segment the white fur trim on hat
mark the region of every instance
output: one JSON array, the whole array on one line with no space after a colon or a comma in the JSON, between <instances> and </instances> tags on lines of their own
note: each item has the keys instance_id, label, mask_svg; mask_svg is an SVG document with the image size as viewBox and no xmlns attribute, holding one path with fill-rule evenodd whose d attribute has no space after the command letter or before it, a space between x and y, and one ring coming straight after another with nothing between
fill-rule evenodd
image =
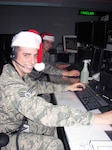
<instances>
[{"instance_id":1,"label":"white fur trim on hat","mask_svg":"<svg viewBox=\"0 0 112 150\"><path fill-rule=\"evenodd\" d=\"M44 70L45 69L45 65L42 61L41 63L36 63L34 66L35 70L40 71Z\"/></svg>"},{"instance_id":2,"label":"white fur trim on hat","mask_svg":"<svg viewBox=\"0 0 112 150\"><path fill-rule=\"evenodd\" d=\"M45 35L43 38L43 40L53 41L53 43L55 39L54 36L49 35Z\"/></svg>"},{"instance_id":3,"label":"white fur trim on hat","mask_svg":"<svg viewBox=\"0 0 112 150\"><path fill-rule=\"evenodd\" d=\"M14 36L12 40L11 47L18 46L26 47L31 48L35 48L39 49L40 47L41 42L41 38L40 35L36 34L32 32L26 31L22 31L20 32Z\"/></svg>"}]
</instances>

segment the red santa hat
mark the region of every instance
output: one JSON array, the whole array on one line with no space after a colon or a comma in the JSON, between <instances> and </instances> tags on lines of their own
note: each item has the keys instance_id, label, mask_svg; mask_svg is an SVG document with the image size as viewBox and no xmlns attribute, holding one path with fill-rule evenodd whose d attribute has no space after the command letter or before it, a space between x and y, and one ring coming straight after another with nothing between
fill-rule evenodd
<instances>
[{"instance_id":1,"label":"red santa hat","mask_svg":"<svg viewBox=\"0 0 112 150\"><path fill-rule=\"evenodd\" d=\"M39 31L33 30L30 30L26 31L22 31L15 35L12 40L11 47L20 46L31 48L36 48L38 49L37 62L34 66L34 68L38 71L42 71L45 67L45 65L42 61L42 41L41 37L38 32Z\"/></svg>"},{"instance_id":2,"label":"red santa hat","mask_svg":"<svg viewBox=\"0 0 112 150\"><path fill-rule=\"evenodd\" d=\"M42 39L45 40L51 41L54 42L55 38L53 34L46 32L45 32L41 34Z\"/></svg>"},{"instance_id":3,"label":"red santa hat","mask_svg":"<svg viewBox=\"0 0 112 150\"><path fill-rule=\"evenodd\" d=\"M37 58L37 62L34 66L34 67L37 71L41 71L44 70L45 66L45 65L42 61L43 54L42 53L42 43L41 43L39 48ZM30 30L28 31L36 34L40 34L35 30L31 30L33 29Z\"/></svg>"}]
</instances>

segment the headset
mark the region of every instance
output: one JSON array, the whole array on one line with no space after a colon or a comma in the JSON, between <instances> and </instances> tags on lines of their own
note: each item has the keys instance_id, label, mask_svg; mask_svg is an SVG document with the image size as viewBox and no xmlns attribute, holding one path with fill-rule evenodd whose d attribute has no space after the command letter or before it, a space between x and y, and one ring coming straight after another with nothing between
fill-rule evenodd
<instances>
[{"instance_id":1,"label":"headset","mask_svg":"<svg viewBox=\"0 0 112 150\"><path fill-rule=\"evenodd\" d=\"M16 60L17 56L17 53L16 53L14 48L12 48L12 53L11 51L10 57L12 60Z\"/></svg>"},{"instance_id":2,"label":"headset","mask_svg":"<svg viewBox=\"0 0 112 150\"><path fill-rule=\"evenodd\" d=\"M14 48L13 48L10 56L11 60L15 61L17 64L24 68L26 67L24 66L18 62L16 61L17 55L17 53Z\"/></svg>"}]
</instances>

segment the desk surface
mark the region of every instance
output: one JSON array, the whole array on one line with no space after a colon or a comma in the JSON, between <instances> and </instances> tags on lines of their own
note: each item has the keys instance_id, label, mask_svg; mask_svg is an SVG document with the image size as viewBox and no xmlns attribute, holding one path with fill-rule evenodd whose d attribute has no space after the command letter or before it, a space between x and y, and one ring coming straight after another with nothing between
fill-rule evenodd
<instances>
[{"instance_id":1,"label":"desk surface","mask_svg":"<svg viewBox=\"0 0 112 150\"><path fill-rule=\"evenodd\" d=\"M108 130L112 130L112 128L110 126L106 125L96 125L98 126L94 125L95 126L90 125L92 126L80 126L68 127L64 127L65 132L68 140L69 145L71 150L74 150L75 147L75 150L79 150L81 146L82 147L89 145L90 141L94 141L95 140L100 141L104 140L102 141L109 141L111 140L107 135L105 132L106 129L106 131ZM81 110L86 111L85 107L83 105L75 94L74 92L62 92L55 94L55 97L58 105L67 105L75 108ZM101 112L97 109L94 109L96 110L92 110L92 112L96 112L94 113Z\"/></svg>"},{"instance_id":2,"label":"desk surface","mask_svg":"<svg viewBox=\"0 0 112 150\"><path fill-rule=\"evenodd\" d=\"M68 127L64 127L65 133L67 137L70 149L71 150L93 150L91 149L90 148L90 143L94 142L95 141L100 141L100 144L103 141L109 141L110 146L111 144L111 150L112 148L112 144L111 140L107 135L105 132L105 131L109 131L112 130L112 127L108 125L91 125L89 126L78 126ZM75 92L60 92L55 94L56 101L58 105L67 105L80 110L86 111L86 109L85 108L76 95ZM96 112L94 113L101 112L97 109L94 109L96 110L92 110L92 112ZM106 146L103 146L107 149L100 149L103 150L108 150ZM65 82L63 81L62 81L63 83Z\"/></svg>"}]
</instances>

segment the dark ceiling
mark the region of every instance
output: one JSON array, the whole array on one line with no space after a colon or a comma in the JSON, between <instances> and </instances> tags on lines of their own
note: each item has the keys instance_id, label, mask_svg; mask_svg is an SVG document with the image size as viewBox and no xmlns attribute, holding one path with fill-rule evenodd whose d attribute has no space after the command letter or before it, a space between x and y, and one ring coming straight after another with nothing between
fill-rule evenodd
<instances>
[{"instance_id":1,"label":"dark ceiling","mask_svg":"<svg viewBox=\"0 0 112 150\"><path fill-rule=\"evenodd\" d=\"M75 8L90 9L100 10L111 11L112 13L112 0L0 0L0 5L21 5L36 6L46 6L61 7L70 7Z\"/></svg>"}]
</instances>

